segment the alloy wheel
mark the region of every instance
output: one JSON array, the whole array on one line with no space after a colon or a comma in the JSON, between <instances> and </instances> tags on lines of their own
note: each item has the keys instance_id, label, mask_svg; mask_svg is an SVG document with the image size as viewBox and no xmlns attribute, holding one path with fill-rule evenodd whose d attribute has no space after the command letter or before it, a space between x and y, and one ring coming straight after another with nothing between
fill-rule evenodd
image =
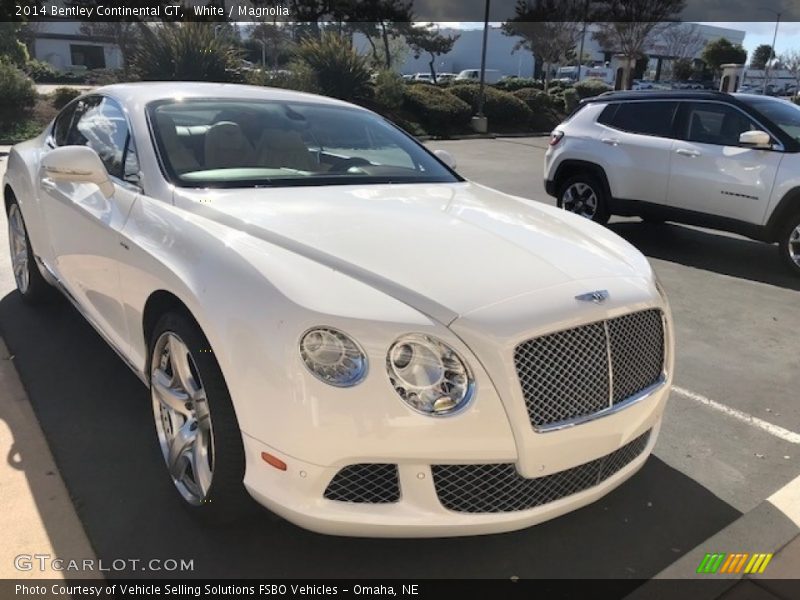
<instances>
[{"instance_id":1,"label":"alloy wheel","mask_svg":"<svg viewBox=\"0 0 800 600\"><path fill-rule=\"evenodd\" d=\"M564 209L589 219L594 218L598 207L598 197L592 187L585 183L579 182L575 182L568 187L564 192L562 198Z\"/></svg>"},{"instance_id":2,"label":"alloy wheel","mask_svg":"<svg viewBox=\"0 0 800 600\"><path fill-rule=\"evenodd\" d=\"M800 268L800 223L791 232L788 239L788 253L791 260Z\"/></svg>"},{"instance_id":3,"label":"alloy wheel","mask_svg":"<svg viewBox=\"0 0 800 600\"><path fill-rule=\"evenodd\" d=\"M29 276L28 253L28 242L25 228L20 209L17 204L12 204L8 214L8 235L13 273L17 287L21 293L25 294L28 290L30 283Z\"/></svg>"},{"instance_id":4,"label":"alloy wheel","mask_svg":"<svg viewBox=\"0 0 800 600\"><path fill-rule=\"evenodd\" d=\"M174 332L166 331L156 341L151 368L151 391L155 423L163 455L172 480L179 492L187 502L193 505L200 505L207 499L211 485L214 467L214 441L211 417L205 392L194 361L185 343Z\"/></svg>"}]
</instances>

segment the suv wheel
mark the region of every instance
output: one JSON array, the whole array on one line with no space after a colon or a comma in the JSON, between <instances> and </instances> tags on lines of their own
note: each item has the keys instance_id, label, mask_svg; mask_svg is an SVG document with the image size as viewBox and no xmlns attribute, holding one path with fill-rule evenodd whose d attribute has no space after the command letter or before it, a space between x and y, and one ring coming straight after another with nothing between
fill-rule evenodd
<instances>
[{"instance_id":1,"label":"suv wheel","mask_svg":"<svg viewBox=\"0 0 800 600\"><path fill-rule=\"evenodd\" d=\"M600 224L604 224L609 220L609 215L606 197L602 184L596 177L586 174L580 174L569 178L563 182L559 188L558 197L558 207L582 216Z\"/></svg>"},{"instance_id":2,"label":"suv wheel","mask_svg":"<svg viewBox=\"0 0 800 600\"><path fill-rule=\"evenodd\" d=\"M800 213L795 213L788 221L787 225L779 239L780 252L785 263L793 273L800 276Z\"/></svg>"}]
</instances>

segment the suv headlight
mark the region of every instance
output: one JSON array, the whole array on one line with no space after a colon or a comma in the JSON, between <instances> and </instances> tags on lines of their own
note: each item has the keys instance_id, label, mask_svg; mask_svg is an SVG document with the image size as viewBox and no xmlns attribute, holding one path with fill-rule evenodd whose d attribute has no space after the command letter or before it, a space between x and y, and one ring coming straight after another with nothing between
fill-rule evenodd
<instances>
[{"instance_id":1,"label":"suv headlight","mask_svg":"<svg viewBox=\"0 0 800 600\"><path fill-rule=\"evenodd\" d=\"M305 332L300 341L299 348L301 357L305 365L311 373L324 382L337 387L347 387L356 385L363 379L367 371L367 359L365 353L353 338L338 330L327 327L317 327Z\"/></svg>"},{"instance_id":2,"label":"suv headlight","mask_svg":"<svg viewBox=\"0 0 800 600\"><path fill-rule=\"evenodd\" d=\"M387 355L387 369L390 380L398 395L413 409L423 414L433 416L441 416L452 414L465 407L472 396L474 381L471 371L464 360L449 346L437 339L423 334L410 334L400 337L390 348Z\"/></svg>"}]
</instances>

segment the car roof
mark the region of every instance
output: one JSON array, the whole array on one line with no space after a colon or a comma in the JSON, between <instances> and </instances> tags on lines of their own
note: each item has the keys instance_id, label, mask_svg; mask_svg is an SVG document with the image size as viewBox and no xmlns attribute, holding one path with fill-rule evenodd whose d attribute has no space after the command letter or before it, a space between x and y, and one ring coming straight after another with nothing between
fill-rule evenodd
<instances>
[{"instance_id":1,"label":"car roof","mask_svg":"<svg viewBox=\"0 0 800 600\"><path fill-rule=\"evenodd\" d=\"M143 82L116 84L98 88L90 92L108 95L126 103L144 104L158 100L188 98L239 99L266 100L311 103L342 106L362 109L354 105L328 97L278 88L237 84L196 82L171 82Z\"/></svg>"},{"instance_id":2,"label":"car roof","mask_svg":"<svg viewBox=\"0 0 800 600\"><path fill-rule=\"evenodd\" d=\"M732 94L717 91L707 90L641 90L637 91L613 91L604 93L584 100L586 103L600 102L652 99L669 99L720 100L730 99L734 97Z\"/></svg>"}]
</instances>

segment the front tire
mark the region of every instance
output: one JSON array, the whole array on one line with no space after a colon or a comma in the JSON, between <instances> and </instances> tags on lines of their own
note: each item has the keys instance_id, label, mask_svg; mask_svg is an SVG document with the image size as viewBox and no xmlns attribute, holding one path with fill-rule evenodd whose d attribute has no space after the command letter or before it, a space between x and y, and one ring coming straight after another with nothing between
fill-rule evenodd
<instances>
[{"instance_id":1,"label":"front tire","mask_svg":"<svg viewBox=\"0 0 800 600\"><path fill-rule=\"evenodd\" d=\"M21 210L17 202L13 201L9 207L7 216L8 222L8 237L12 267L16 284L24 302L31 305L36 305L46 301L52 292L52 287L44 278L38 268Z\"/></svg>"},{"instance_id":2,"label":"front tire","mask_svg":"<svg viewBox=\"0 0 800 600\"><path fill-rule=\"evenodd\" d=\"M590 174L578 174L567 179L560 185L557 198L558 207L577 214L600 224L606 224L610 216L605 189L601 182L594 176Z\"/></svg>"},{"instance_id":3,"label":"front tire","mask_svg":"<svg viewBox=\"0 0 800 600\"><path fill-rule=\"evenodd\" d=\"M255 504L244 488L245 458L242 437L229 392L218 363L205 336L195 322L187 315L178 311L167 313L158 321L151 336L149 369L154 419L159 442L169 475L182 500L183 506L193 515L203 520L216 523L230 522L244 516Z\"/></svg>"},{"instance_id":4,"label":"front tire","mask_svg":"<svg viewBox=\"0 0 800 600\"><path fill-rule=\"evenodd\" d=\"M788 220L786 227L784 227L778 240L781 256L785 264L793 274L800 276L800 213L794 213Z\"/></svg>"}]
</instances>

